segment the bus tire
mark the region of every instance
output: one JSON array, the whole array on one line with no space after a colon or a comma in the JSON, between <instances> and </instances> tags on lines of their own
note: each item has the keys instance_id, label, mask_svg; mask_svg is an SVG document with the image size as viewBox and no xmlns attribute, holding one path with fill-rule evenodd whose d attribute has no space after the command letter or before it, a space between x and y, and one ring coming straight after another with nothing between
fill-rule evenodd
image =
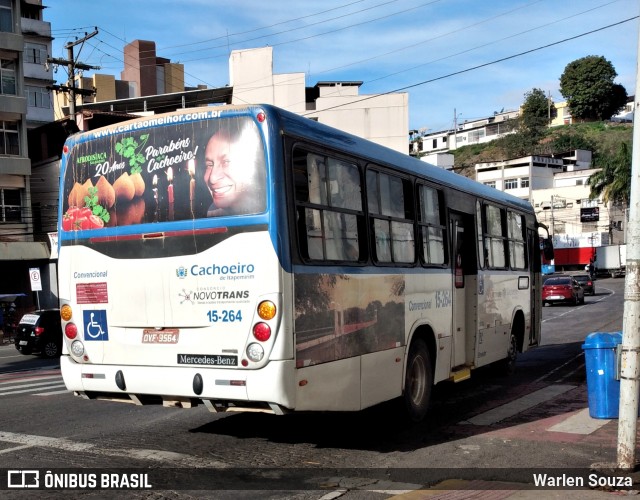
<instances>
[{"instance_id":1,"label":"bus tire","mask_svg":"<svg viewBox=\"0 0 640 500\"><path fill-rule=\"evenodd\" d=\"M510 336L509 346L506 358L502 360L497 362L498 374L501 376L508 376L514 373L516 365L518 349L517 346L517 340L516 335L512 332Z\"/></svg>"},{"instance_id":2,"label":"bus tire","mask_svg":"<svg viewBox=\"0 0 640 500\"><path fill-rule=\"evenodd\" d=\"M431 356L424 341L419 339L412 342L408 356L405 378L405 382L403 398L404 398L405 408L409 418L414 422L419 422L424 418L429 408L430 401L433 384L433 373Z\"/></svg>"}]
</instances>

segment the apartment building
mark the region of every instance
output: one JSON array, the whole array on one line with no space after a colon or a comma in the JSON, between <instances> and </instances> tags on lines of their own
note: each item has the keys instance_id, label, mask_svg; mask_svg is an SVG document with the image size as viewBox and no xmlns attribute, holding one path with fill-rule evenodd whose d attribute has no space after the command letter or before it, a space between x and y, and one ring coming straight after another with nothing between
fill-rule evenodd
<instances>
[{"instance_id":1,"label":"apartment building","mask_svg":"<svg viewBox=\"0 0 640 500\"><path fill-rule=\"evenodd\" d=\"M53 83L51 69L46 66L47 55L51 53L51 25L43 19L43 6L41 0L0 0L0 272L4 278L0 281L0 294L30 291L29 268L34 267L45 268L49 267L50 244L46 236L39 238L35 236L32 206L32 166L28 153L28 130L53 120L53 114L48 86ZM43 288L48 289L49 275L43 275ZM43 184L39 187L44 191L52 188Z\"/></svg>"},{"instance_id":2,"label":"apartment building","mask_svg":"<svg viewBox=\"0 0 640 500\"><path fill-rule=\"evenodd\" d=\"M437 153L444 153L465 146L490 142L498 138L515 131L514 122L521 113L517 110L497 112L493 116L470 120L466 120L459 124L456 120L452 129L430 133L420 133L414 130L410 136L409 154L416 157Z\"/></svg>"},{"instance_id":3,"label":"apartment building","mask_svg":"<svg viewBox=\"0 0 640 500\"><path fill-rule=\"evenodd\" d=\"M477 181L527 200L533 205L539 220L550 228L556 251L555 262L557 270L568 270L581 269L593 257L595 247L624 242L626 223L624 208L610 203L606 204L600 199L590 199L589 177L598 170L591 168L591 151L577 150L553 156L530 156L502 161L477 164L475 177Z\"/></svg>"}]
</instances>

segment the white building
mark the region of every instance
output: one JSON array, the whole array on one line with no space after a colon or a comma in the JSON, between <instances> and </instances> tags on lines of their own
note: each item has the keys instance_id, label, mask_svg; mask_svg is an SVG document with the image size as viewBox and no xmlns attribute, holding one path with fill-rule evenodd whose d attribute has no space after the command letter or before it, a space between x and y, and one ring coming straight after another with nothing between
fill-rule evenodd
<instances>
[{"instance_id":1,"label":"white building","mask_svg":"<svg viewBox=\"0 0 640 500\"><path fill-rule=\"evenodd\" d=\"M405 154L408 134L408 93L396 93L380 95L359 95L359 88L363 82L324 81L316 83L314 87L305 87L305 73L273 74L273 50L272 47L232 51L229 62L230 85L233 89L232 104L260 103L271 104L388 147Z\"/></svg>"},{"instance_id":2,"label":"white building","mask_svg":"<svg viewBox=\"0 0 640 500\"><path fill-rule=\"evenodd\" d=\"M465 146L490 142L507 134L514 132L514 121L519 115L519 111L513 110L494 114L494 116L465 121L461 124L455 123L452 130L440 131L429 134L415 135L410 143L410 155L419 156L440 152L445 152Z\"/></svg>"},{"instance_id":3,"label":"white building","mask_svg":"<svg viewBox=\"0 0 640 500\"><path fill-rule=\"evenodd\" d=\"M604 204L601 199L590 199L589 177L599 170L591 168L591 151L576 150L563 154L551 156L530 156L497 162L480 163L476 165L476 180L484 184L528 200L533 206L539 221L548 226L552 235L556 252L555 265L558 270L581 269L593 255L594 247L624 242L624 232L626 225L624 208L609 204Z\"/></svg>"}]
</instances>

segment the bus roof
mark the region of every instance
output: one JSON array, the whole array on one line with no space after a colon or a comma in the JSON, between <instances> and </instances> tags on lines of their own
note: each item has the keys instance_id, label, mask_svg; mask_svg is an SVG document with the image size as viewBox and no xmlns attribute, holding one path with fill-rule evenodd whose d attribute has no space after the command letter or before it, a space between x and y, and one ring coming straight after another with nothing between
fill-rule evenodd
<instances>
[{"instance_id":1,"label":"bus roof","mask_svg":"<svg viewBox=\"0 0 640 500\"><path fill-rule=\"evenodd\" d=\"M272 120L276 116L280 128L287 134L330 146L347 154L351 153L375 163L396 168L409 174L417 175L449 188L471 194L526 212L533 214L533 208L528 201L482 184L472 179L425 162L362 138L271 105L261 104L252 104L248 105L230 105L196 108L186 108L170 113L141 117L136 119L111 125L98 130L115 131L127 124L159 121L166 116L180 114L194 114L215 110L221 112L227 111L240 114L246 113L255 114L262 108ZM97 130L69 136L68 143L82 142L96 136Z\"/></svg>"},{"instance_id":2,"label":"bus roof","mask_svg":"<svg viewBox=\"0 0 640 500\"><path fill-rule=\"evenodd\" d=\"M528 201L485 185L474 180L451 171L446 170L362 138L272 106L265 105L261 106L270 113L278 114L284 131L294 136L303 137L367 159L378 164L392 166L411 174L419 175L438 184L444 185L450 188L472 194L533 214L533 208Z\"/></svg>"}]
</instances>

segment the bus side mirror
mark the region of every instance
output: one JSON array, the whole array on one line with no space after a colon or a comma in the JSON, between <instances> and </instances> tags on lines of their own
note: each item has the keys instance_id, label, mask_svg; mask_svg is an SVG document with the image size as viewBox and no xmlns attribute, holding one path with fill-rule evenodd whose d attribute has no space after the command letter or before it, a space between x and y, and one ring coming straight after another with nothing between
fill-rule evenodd
<instances>
[{"instance_id":1,"label":"bus side mirror","mask_svg":"<svg viewBox=\"0 0 640 500\"><path fill-rule=\"evenodd\" d=\"M554 259L554 251L553 244L551 238L547 238L543 239L543 247L542 249L545 260L550 261Z\"/></svg>"}]
</instances>

